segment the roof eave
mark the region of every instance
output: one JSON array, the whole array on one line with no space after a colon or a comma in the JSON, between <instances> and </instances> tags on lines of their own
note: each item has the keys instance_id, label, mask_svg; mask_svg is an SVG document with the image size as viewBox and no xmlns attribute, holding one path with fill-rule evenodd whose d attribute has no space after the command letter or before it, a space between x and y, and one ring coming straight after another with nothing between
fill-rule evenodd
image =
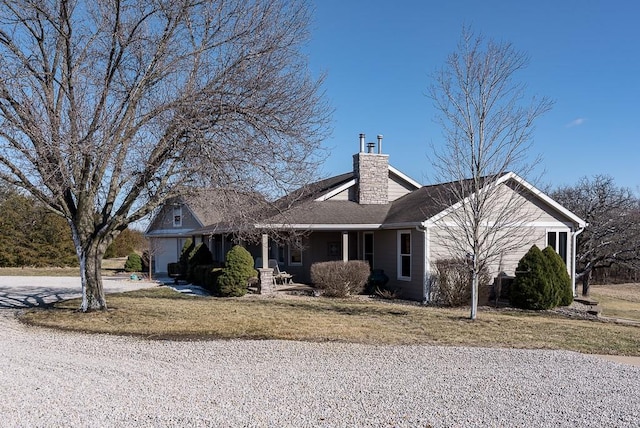
<instances>
[{"instance_id":1,"label":"roof eave","mask_svg":"<svg viewBox=\"0 0 640 428\"><path fill-rule=\"evenodd\" d=\"M512 179L520 184L546 203L569 219L579 228L583 228L587 226L587 222L557 202L540 190L513 172L510 172L499 179L498 182L501 183L509 179Z\"/></svg>"},{"instance_id":2,"label":"roof eave","mask_svg":"<svg viewBox=\"0 0 640 428\"><path fill-rule=\"evenodd\" d=\"M390 172L391 172L410 184L414 186L417 189L422 187L423 185L405 174L401 172L401 171L390 165L388 167Z\"/></svg>"},{"instance_id":3,"label":"roof eave","mask_svg":"<svg viewBox=\"0 0 640 428\"><path fill-rule=\"evenodd\" d=\"M327 193L322 195L314 200L320 202L325 201L344 191L348 189L356 184L356 178L352 179L340 186Z\"/></svg>"},{"instance_id":4,"label":"roof eave","mask_svg":"<svg viewBox=\"0 0 640 428\"><path fill-rule=\"evenodd\" d=\"M305 230L317 230L321 231L326 230L361 230L380 229L383 225L379 223L361 224L283 224L270 223L268 224L256 224L254 228L261 229L282 229Z\"/></svg>"}]
</instances>

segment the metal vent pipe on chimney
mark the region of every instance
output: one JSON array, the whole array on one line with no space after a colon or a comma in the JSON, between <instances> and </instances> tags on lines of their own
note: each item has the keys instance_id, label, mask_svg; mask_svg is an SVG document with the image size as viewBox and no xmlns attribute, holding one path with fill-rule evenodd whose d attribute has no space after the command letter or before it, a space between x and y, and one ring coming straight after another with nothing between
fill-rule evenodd
<instances>
[{"instance_id":1,"label":"metal vent pipe on chimney","mask_svg":"<svg viewBox=\"0 0 640 428\"><path fill-rule=\"evenodd\" d=\"M365 150L365 135L364 133L360 133L359 135L360 143L360 153L363 153Z\"/></svg>"},{"instance_id":2,"label":"metal vent pipe on chimney","mask_svg":"<svg viewBox=\"0 0 640 428\"><path fill-rule=\"evenodd\" d=\"M374 147L375 147L375 143L371 142L369 143L367 143L367 153L373 153Z\"/></svg>"},{"instance_id":3,"label":"metal vent pipe on chimney","mask_svg":"<svg viewBox=\"0 0 640 428\"><path fill-rule=\"evenodd\" d=\"M382 154L382 143L383 135L379 134L378 136L377 134L378 146L378 154Z\"/></svg>"}]
</instances>

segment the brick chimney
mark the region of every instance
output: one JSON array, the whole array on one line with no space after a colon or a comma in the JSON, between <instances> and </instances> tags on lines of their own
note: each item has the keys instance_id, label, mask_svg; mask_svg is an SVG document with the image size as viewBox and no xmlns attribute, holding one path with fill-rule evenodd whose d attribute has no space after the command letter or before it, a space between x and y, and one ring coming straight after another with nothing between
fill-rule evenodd
<instances>
[{"instance_id":1,"label":"brick chimney","mask_svg":"<svg viewBox=\"0 0 640 428\"><path fill-rule=\"evenodd\" d=\"M356 194L356 202L363 204L385 204L389 203L388 190L388 155L382 153L382 135L377 135L377 153L374 153L375 143L367 143L365 153L365 134L360 134L360 151L353 156L354 173L358 182L358 188Z\"/></svg>"}]
</instances>

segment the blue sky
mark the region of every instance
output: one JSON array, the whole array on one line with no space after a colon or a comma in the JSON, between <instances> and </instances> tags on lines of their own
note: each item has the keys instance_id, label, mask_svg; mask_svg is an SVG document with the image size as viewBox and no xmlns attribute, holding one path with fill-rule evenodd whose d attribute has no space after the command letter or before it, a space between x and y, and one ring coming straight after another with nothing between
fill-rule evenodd
<instances>
[{"instance_id":1,"label":"blue sky","mask_svg":"<svg viewBox=\"0 0 640 428\"><path fill-rule=\"evenodd\" d=\"M383 151L388 154L392 165L420 182L430 183L428 152L442 141L441 128L434 122L435 112L431 100L425 95L431 82L430 75L445 62L447 55L455 49L463 25L471 25L474 31L490 38L512 42L515 48L528 54L531 64L515 77L526 83L531 94L547 96L556 102L553 109L537 121L531 156L541 155L540 172L544 171L538 186L574 185L580 177L604 173L613 176L617 185L630 187L640 194L640 27L640 2L633 0L541 0L537 1L457 0L446 1L414 0L316 0L311 42L308 47L310 66L314 73L327 72L326 94L333 108L333 134L325 143L332 153L323 167L324 176L351 171L352 155L359 150L358 133L366 133L368 143L378 134L384 134Z\"/></svg>"}]
</instances>

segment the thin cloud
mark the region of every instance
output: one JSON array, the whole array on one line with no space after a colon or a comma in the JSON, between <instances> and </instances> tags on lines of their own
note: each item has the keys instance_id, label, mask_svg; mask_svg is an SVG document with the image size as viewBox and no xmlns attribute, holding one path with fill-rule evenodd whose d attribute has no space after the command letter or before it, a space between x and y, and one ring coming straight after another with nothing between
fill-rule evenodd
<instances>
[{"instance_id":1,"label":"thin cloud","mask_svg":"<svg viewBox=\"0 0 640 428\"><path fill-rule=\"evenodd\" d=\"M584 118L578 118L568 123L566 126L568 128L574 127L582 125L586 122L586 119Z\"/></svg>"}]
</instances>

